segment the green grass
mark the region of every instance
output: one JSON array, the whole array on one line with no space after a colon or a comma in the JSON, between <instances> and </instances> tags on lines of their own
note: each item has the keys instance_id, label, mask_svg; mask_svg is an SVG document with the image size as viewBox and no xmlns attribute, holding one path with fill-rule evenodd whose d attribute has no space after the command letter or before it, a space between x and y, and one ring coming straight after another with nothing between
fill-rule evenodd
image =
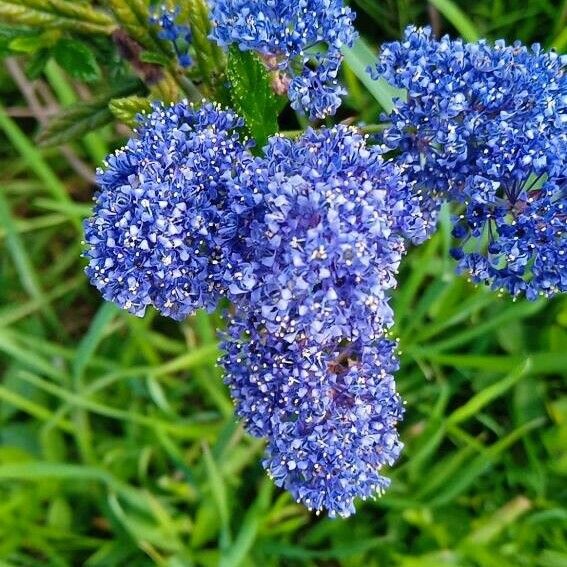
<instances>
[{"instance_id":1,"label":"green grass","mask_svg":"<svg viewBox=\"0 0 567 567\"><path fill-rule=\"evenodd\" d=\"M517 302L473 286L453 273L447 225L429 243L409 253L394 300L403 361L397 380L408 407L401 433L407 449L391 473L392 487L381 500L360 503L358 515L344 521L313 516L272 485L261 469L262 442L248 437L233 416L231 402L216 363L218 352L214 331L220 320L200 313L181 326L152 314L140 321L104 303L82 275L80 224L89 209L93 186L76 174L59 150L41 150L33 143L33 121L10 118L6 110L20 95L6 79L0 105L0 405L0 566L175 567L370 566L435 567L562 567L567 565L567 297L533 303ZM524 7L510 0L467 2L431 1L446 29L471 38L476 35L564 45L567 3L529 0ZM396 37L408 21L427 22L426 2L357 0L351 4L368 11L358 19L369 43ZM350 94L346 112L373 122L378 112L379 86L358 82L356 58L346 73ZM120 142L109 127L72 147L93 169L102 151ZM79 96L64 75L52 67L47 78L63 104Z\"/></svg>"}]
</instances>

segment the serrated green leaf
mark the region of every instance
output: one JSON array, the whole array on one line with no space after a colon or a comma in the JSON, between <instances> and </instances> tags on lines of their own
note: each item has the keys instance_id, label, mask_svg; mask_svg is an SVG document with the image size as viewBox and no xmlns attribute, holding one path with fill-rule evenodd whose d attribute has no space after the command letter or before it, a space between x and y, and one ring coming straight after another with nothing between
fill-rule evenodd
<instances>
[{"instance_id":1,"label":"serrated green leaf","mask_svg":"<svg viewBox=\"0 0 567 567\"><path fill-rule=\"evenodd\" d=\"M277 121L279 102L271 86L267 70L257 55L251 52L242 52L236 47L232 47L229 52L229 59L227 75L231 85L231 94L233 106L245 120L250 133L260 148L264 145L269 137L278 131L278 125Z\"/></svg>"},{"instance_id":2,"label":"serrated green leaf","mask_svg":"<svg viewBox=\"0 0 567 567\"><path fill-rule=\"evenodd\" d=\"M108 92L92 101L78 103L69 107L50 121L45 128L41 130L37 140L41 146L54 146L63 144L82 137L86 134L111 122L114 116L107 106L113 98L132 93L142 87L139 81L131 81L117 90Z\"/></svg>"},{"instance_id":3,"label":"serrated green leaf","mask_svg":"<svg viewBox=\"0 0 567 567\"><path fill-rule=\"evenodd\" d=\"M79 80L90 82L97 80L100 76L100 69L93 53L84 43L73 39L61 38L57 43L52 51L53 56L59 65L72 77Z\"/></svg>"},{"instance_id":4,"label":"serrated green leaf","mask_svg":"<svg viewBox=\"0 0 567 567\"><path fill-rule=\"evenodd\" d=\"M13 51L10 47L11 42L18 38L37 37L37 30L29 27L8 24L6 25L0 25L0 55L5 56L12 55Z\"/></svg>"},{"instance_id":5,"label":"serrated green leaf","mask_svg":"<svg viewBox=\"0 0 567 567\"><path fill-rule=\"evenodd\" d=\"M125 124L134 127L137 123L137 116L141 113L151 111L151 103L148 98L137 96L133 96L114 99L110 102L109 107L113 115L119 120Z\"/></svg>"},{"instance_id":6,"label":"serrated green leaf","mask_svg":"<svg viewBox=\"0 0 567 567\"><path fill-rule=\"evenodd\" d=\"M80 33L102 34L107 35L115 28L115 24L111 17L87 4L79 3L69 0L7 0L0 0L0 20L5 23L49 29L69 30Z\"/></svg>"},{"instance_id":7,"label":"serrated green leaf","mask_svg":"<svg viewBox=\"0 0 567 567\"><path fill-rule=\"evenodd\" d=\"M13 39L20 36L37 35L37 30L33 28L25 26L20 26L1 23L0 26L0 42L9 42Z\"/></svg>"}]
</instances>

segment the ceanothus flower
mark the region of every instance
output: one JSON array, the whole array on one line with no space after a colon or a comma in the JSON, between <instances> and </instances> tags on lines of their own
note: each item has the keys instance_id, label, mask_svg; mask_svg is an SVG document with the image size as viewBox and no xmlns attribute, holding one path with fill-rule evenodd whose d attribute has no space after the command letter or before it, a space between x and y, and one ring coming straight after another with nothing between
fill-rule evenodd
<instances>
[{"instance_id":1,"label":"ceanothus flower","mask_svg":"<svg viewBox=\"0 0 567 567\"><path fill-rule=\"evenodd\" d=\"M469 44L446 37L435 41L430 30L411 27L406 30L404 40L385 45L373 76L382 76L396 86L407 90L407 100L399 100L390 117L391 125L383 134L384 150L395 152L396 160L420 193L420 198L429 197L423 208L433 210L444 200L460 203L464 211L456 220L454 235L463 242L452 254L460 261L459 270L469 272L474 281L487 283L498 290L506 290L515 296L525 293L529 298L566 291L565 252L565 209L567 170L567 76L565 72L567 57L544 51L537 44L528 49L517 42L510 46L499 40L493 46L484 40Z\"/></svg>"},{"instance_id":2,"label":"ceanothus flower","mask_svg":"<svg viewBox=\"0 0 567 567\"><path fill-rule=\"evenodd\" d=\"M165 315L181 321L200 307L214 309L219 296L226 291L225 240L218 235L227 202L228 190L239 164L251 159L246 143L240 141L239 132L244 122L232 112L208 102L198 109L184 102L169 106L155 103L151 114L142 117L140 127L124 147L108 157L105 168L97 172L98 191L92 217L85 222L86 256L89 261L86 271L92 283L101 291L104 298L137 315L143 315L147 306L152 305Z\"/></svg>"},{"instance_id":3,"label":"ceanothus flower","mask_svg":"<svg viewBox=\"0 0 567 567\"><path fill-rule=\"evenodd\" d=\"M353 45L356 34L353 26L354 14L350 8L344 6L343 0L289 0L284 2L276 0L211 0L213 28L212 37L222 47L237 45L241 50L258 52L267 66L274 74L274 88L280 94L287 92L293 108L307 113L311 119L320 118L335 113L341 102L341 95L346 93L336 80L342 60L341 47Z\"/></svg>"},{"instance_id":4,"label":"ceanothus flower","mask_svg":"<svg viewBox=\"0 0 567 567\"><path fill-rule=\"evenodd\" d=\"M430 229L416 204L411 202L411 191L394 164L384 162L379 150L367 145L366 139L353 128L339 126L319 131L308 130L298 141L273 136L265 150L265 155L255 159L233 184L232 217L224 222L228 240L240 235L242 248L230 263L237 267L229 292L239 308L261 311L268 332L289 343L306 338L315 343L324 344L334 337L354 341L363 336L371 340L381 337L392 323L393 315L389 303L389 291L396 286L396 274L405 249L405 236L418 239Z\"/></svg>"},{"instance_id":5,"label":"ceanothus flower","mask_svg":"<svg viewBox=\"0 0 567 567\"><path fill-rule=\"evenodd\" d=\"M160 28L158 35L160 39L170 42L175 52L179 64L184 68L190 67L193 61L189 53L189 49L193 38L190 26L178 23L178 20L180 12L180 8L171 9L164 5L160 5L152 9L149 21L152 24Z\"/></svg>"},{"instance_id":6,"label":"ceanothus flower","mask_svg":"<svg viewBox=\"0 0 567 567\"><path fill-rule=\"evenodd\" d=\"M354 513L354 498L367 499L381 494L390 482L381 472L382 468L396 462L402 447L395 427L403 415L403 406L396 391L392 374L398 367L395 355L396 343L383 339L373 342L332 341L324 347L307 339L288 344L269 333L258 316L252 313L237 316L229 326L223 347L226 353L222 360L227 372L226 378L237 406L237 412L252 435L267 438L266 457L263 464L276 484L290 492L297 501L318 512L326 510L331 518L337 515L346 517Z\"/></svg>"},{"instance_id":7,"label":"ceanothus flower","mask_svg":"<svg viewBox=\"0 0 567 567\"><path fill-rule=\"evenodd\" d=\"M548 296L567 291L567 189L564 182L562 187L547 182L537 190L521 193L511 213L503 207L491 208L479 202L466 207L466 213L457 218L453 232L454 236L461 239L466 243L468 239L482 238L486 231L487 219L489 217L487 254L470 251L465 252L462 247L453 249L452 254L459 262L459 271L468 273L476 283L491 282L492 287L499 290L506 290L514 296L525 293L528 299L535 299L540 295Z\"/></svg>"}]
</instances>

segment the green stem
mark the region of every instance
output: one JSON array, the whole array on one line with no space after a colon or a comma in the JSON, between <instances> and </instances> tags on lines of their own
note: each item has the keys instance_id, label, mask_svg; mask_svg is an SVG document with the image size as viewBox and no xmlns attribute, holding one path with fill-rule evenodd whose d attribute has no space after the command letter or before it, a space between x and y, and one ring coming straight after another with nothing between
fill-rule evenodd
<instances>
[{"instance_id":1,"label":"green stem","mask_svg":"<svg viewBox=\"0 0 567 567\"><path fill-rule=\"evenodd\" d=\"M186 95L189 100L193 102L201 102L203 99L203 95L196 86L189 78L184 75L179 75L176 77L180 87Z\"/></svg>"}]
</instances>

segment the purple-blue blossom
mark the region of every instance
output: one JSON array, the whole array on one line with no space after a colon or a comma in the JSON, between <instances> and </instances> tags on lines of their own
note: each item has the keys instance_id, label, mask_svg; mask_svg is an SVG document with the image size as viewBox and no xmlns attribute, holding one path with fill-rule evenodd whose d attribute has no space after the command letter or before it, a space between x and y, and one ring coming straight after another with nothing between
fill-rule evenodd
<instances>
[{"instance_id":1,"label":"purple-blue blossom","mask_svg":"<svg viewBox=\"0 0 567 567\"><path fill-rule=\"evenodd\" d=\"M344 6L343 0L291 0L283 2L276 0L211 0L213 27L212 38L221 46L237 45L241 50L259 52L269 70L273 72L275 89L281 93L287 91L293 108L305 112L312 119L334 114L341 103L341 97L345 92L338 82L338 72L343 58L341 51L343 46L351 46L356 36L353 24L354 14L350 8Z\"/></svg>"},{"instance_id":2,"label":"purple-blue blossom","mask_svg":"<svg viewBox=\"0 0 567 567\"><path fill-rule=\"evenodd\" d=\"M377 67L371 73L407 90L407 100L399 100L389 119L392 123L383 136L384 152L395 152L395 159L419 192L423 208L433 210L445 199L461 205L462 213L456 217L454 235L462 242L452 253L459 261L459 270L469 273L474 281L487 283L496 289L533 298L540 294L548 296L567 290L567 275L565 269L565 215L567 168L567 57L543 51L538 44L528 48L517 42L509 46L499 40L493 45L484 40L469 44L446 37L436 41L430 30L411 27L406 30L404 40L384 45Z\"/></svg>"},{"instance_id":3,"label":"purple-blue blossom","mask_svg":"<svg viewBox=\"0 0 567 567\"><path fill-rule=\"evenodd\" d=\"M467 273L477 283L490 282L494 289L506 291L515 296L525 293L528 299L536 299L539 295L550 296L567 291L567 188L547 181L536 190L523 193L516 201L512 212L502 207L492 207L479 203L467 206L465 213L456 218L453 235L465 243L451 252L459 262L459 271ZM487 251L483 254L466 250L468 239L482 239L487 230L487 218L489 218Z\"/></svg>"},{"instance_id":4,"label":"purple-blue blossom","mask_svg":"<svg viewBox=\"0 0 567 567\"><path fill-rule=\"evenodd\" d=\"M297 141L274 136L264 151L264 156L256 158L231 187L235 192L231 201L233 223L227 218L228 239L240 234L242 249L236 254L234 279L230 288L231 297L240 308L261 311L268 332L287 342L308 339L321 345L334 338L353 340L363 337L372 340L381 337L394 321L388 294L396 285L396 274L405 250L405 236L418 239L430 230L418 206L410 201L411 191L394 164L384 162L379 150L368 145L365 137L352 128L338 126L331 129L309 130Z\"/></svg>"},{"instance_id":5,"label":"purple-blue blossom","mask_svg":"<svg viewBox=\"0 0 567 567\"><path fill-rule=\"evenodd\" d=\"M408 183L394 164L385 162L379 149L368 145L367 138L353 128L338 126L331 129L309 130L296 141L274 136L261 156L248 163L231 185L230 212L225 220L224 235L231 242L241 235L230 262L235 274L229 292L237 313L229 324L223 344L225 356L221 359L238 412L250 434L268 439L264 466L274 481L311 509L345 517L354 512L354 498L368 498L381 493L389 483L381 473L382 466L394 463L402 447L395 428L403 413L391 375L397 368L394 343L386 338L393 321L389 298L408 239L420 241L430 232L429 217L423 215Z\"/></svg>"},{"instance_id":6,"label":"purple-blue blossom","mask_svg":"<svg viewBox=\"0 0 567 567\"><path fill-rule=\"evenodd\" d=\"M104 168L97 172L98 191L92 217L85 222L86 256L89 262L86 271L91 281L101 292L104 298L137 315L142 315L150 304L167 316L181 321L199 308L213 309L229 284L226 280L226 240L219 236L230 184L239 166L251 158L246 144L239 141L243 121L231 111L209 103L198 109L184 102L168 106L155 102L151 114L142 117L140 127L126 145L108 158Z\"/></svg>"},{"instance_id":7,"label":"purple-blue blossom","mask_svg":"<svg viewBox=\"0 0 567 567\"><path fill-rule=\"evenodd\" d=\"M178 7L171 9L164 5L159 5L152 9L150 17L150 23L158 27L160 31L158 35L160 39L170 42L175 52L178 62L182 67L187 68L191 66L192 60L189 50L193 38L190 26L178 22L180 11Z\"/></svg>"},{"instance_id":8,"label":"purple-blue blossom","mask_svg":"<svg viewBox=\"0 0 567 567\"><path fill-rule=\"evenodd\" d=\"M278 339L263 326L260 315L237 316L229 326L223 347L226 353L222 360L227 372L226 379L236 403L237 411L251 434L268 439L264 466L277 485L289 491L297 501L318 512L325 511L332 517L339 516L346 517L355 512L354 500L379 496L390 483L381 470L396 461L402 448L396 428L403 415L403 406L397 393L392 375L398 366L395 354L396 343L383 339L373 342L330 341L325 347L306 339L289 343Z\"/></svg>"}]
</instances>

